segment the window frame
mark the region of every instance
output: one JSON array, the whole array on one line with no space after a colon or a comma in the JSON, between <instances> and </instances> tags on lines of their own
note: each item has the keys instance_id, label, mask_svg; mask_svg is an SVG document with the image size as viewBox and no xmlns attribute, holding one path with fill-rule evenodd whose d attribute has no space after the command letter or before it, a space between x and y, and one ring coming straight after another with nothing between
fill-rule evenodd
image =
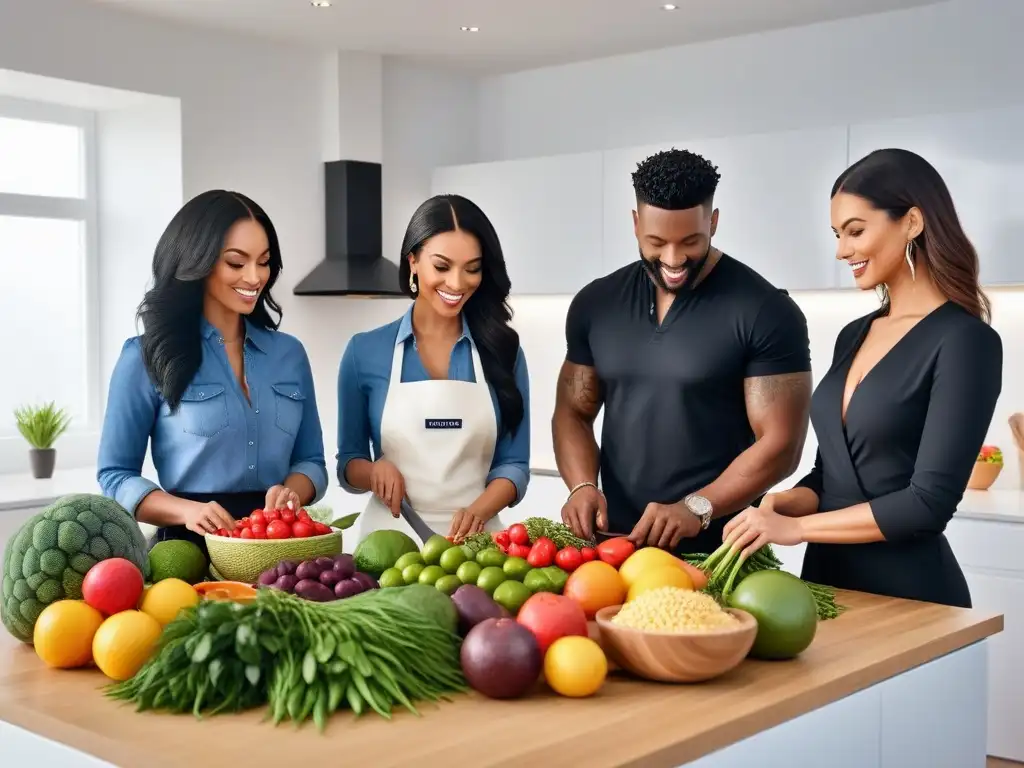
<instances>
[{"instance_id":1,"label":"window frame","mask_svg":"<svg viewBox=\"0 0 1024 768\"><path fill-rule=\"evenodd\" d=\"M69 434L96 431L99 427L102 399L100 317L98 205L99 186L97 180L97 121L95 112L63 105L0 96L0 117L52 123L77 127L82 131L82 198L75 198L9 193L0 192L0 216L28 217L79 221L84 225L83 260L82 268L84 316L80 318L84 332L85 372L86 410L84 423L75 419L69 427ZM17 433L0 430L0 439L15 437Z\"/></svg>"}]
</instances>

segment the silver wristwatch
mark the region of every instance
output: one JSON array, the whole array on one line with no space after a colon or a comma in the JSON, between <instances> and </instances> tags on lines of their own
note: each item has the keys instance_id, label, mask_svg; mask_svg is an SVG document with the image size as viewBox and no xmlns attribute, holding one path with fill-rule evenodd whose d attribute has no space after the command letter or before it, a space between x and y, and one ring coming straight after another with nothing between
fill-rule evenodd
<instances>
[{"instance_id":1,"label":"silver wristwatch","mask_svg":"<svg viewBox=\"0 0 1024 768\"><path fill-rule=\"evenodd\" d=\"M687 508L700 522L701 530L706 530L710 524L713 514L713 507L710 501L705 497L695 494L691 494L684 498L683 503Z\"/></svg>"}]
</instances>

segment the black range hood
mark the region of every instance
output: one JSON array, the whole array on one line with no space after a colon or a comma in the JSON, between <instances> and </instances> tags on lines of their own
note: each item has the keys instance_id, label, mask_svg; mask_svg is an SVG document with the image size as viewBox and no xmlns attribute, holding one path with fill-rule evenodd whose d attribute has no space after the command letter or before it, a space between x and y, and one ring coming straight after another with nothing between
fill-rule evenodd
<instances>
[{"instance_id":1,"label":"black range hood","mask_svg":"<svg viewBox=\"0 0 1024 768\"><path fill-rule=\"evenodd\" d=\"M382 219L381 164L350 160L325 162L325 182L326 258L298 283L294 290L295 295L328 296L394 297L401 295L398 267L382 255Z\"/></svg>"}]
</instances>

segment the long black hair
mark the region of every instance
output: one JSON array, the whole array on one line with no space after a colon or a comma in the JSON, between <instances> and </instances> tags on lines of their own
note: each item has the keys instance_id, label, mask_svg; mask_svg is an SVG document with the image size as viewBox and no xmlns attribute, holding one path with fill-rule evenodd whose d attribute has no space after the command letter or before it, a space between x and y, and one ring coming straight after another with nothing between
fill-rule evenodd
<instances>
[{"instance_id":1,"label":"long black hair","mask_svg":"<svg viewBox=\"0 0 1024 768\"><path fill-rule=\"evenodd\" d=\"M281 309L269 293L282 269L281 251L275 228L266 213L253 201L240 193L221 190L209 190L189 200L171 220L158 242L152 261L153 286L145 295L138 309L137 320L143 324L142 345L143 360L149 375L173 412L177 410L183 394L202 363L201 327L206 279L213 271L220 258L226 236L233 225L242 219L251 219L262 225L268 239L270 276L247 320L260 327L275 329L280 325Z\"/></svg>"},{"instance_id":2,"label":"long black hair","mask_svg":"<svg viewBox=\"0 0 1024 768\"><path fill-rule=\"evenodd\" d=\"M991 313L990 303L980 284L978 255L962 226L949 190L939 172L922 157L908 150L888 148L875 150L846 169L834 182L831 198L842 191L864 199L876 209L886 212L891 220L898 221L913 207L920 209L924 222L923 232L915 238L912 258L923 259L936 286L945 297L987 323ZM888 291L882 286L883 311L888 311L889 301Z\"/></svg>"},{"instance_id":3,"label":"long black hair","mask_svg":"<svg viewBox=\"0 0 1024 768\"><path fill-rule=\"evenodd\" d=\"M498 235L489 219L475 203L458 195L437 195L423 202L412 215L402 245L402 257L399 267L400 287L407 296L415 297L410 288L410 256L418 257L424 243L436 235L460 230L473 235L480 244L482 263L481 284L467 301L463 310L470 331L479 352L485 378L495 391L501 416L502 431L514 434L524 419L524 402L515 380L514 370L520 345L518 333L509 325L513 313L508 303L511 285Z\"/></svg>"}]
</instances>

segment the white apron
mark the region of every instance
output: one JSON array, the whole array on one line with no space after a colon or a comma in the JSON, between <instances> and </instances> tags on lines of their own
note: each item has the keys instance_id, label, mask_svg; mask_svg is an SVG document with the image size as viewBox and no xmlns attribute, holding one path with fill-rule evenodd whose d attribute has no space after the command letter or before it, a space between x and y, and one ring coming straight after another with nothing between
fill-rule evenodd
<instances>
[{"instance_id":1,"label":"white apron","mask_svg":"<svg viewBox=\"0 0 1024 768\"><path fill-rule=\"evenodd\" d=\"M473 503L485 489L497 439L497 426L494 406L476 346L470 341L475 382L448 380L401 381L405 342L395 345L388 392L382 414L381 431L381 456L395 465L404 478L407 498L412 507L435 533L448 536L454 512ZM389 509L373 494L360 518L360 539L372 530L397 529L418 538L403 518L394 518ZM497 514L486 525L488 531L502 530Z\"/></svg>"}]
</instances>

